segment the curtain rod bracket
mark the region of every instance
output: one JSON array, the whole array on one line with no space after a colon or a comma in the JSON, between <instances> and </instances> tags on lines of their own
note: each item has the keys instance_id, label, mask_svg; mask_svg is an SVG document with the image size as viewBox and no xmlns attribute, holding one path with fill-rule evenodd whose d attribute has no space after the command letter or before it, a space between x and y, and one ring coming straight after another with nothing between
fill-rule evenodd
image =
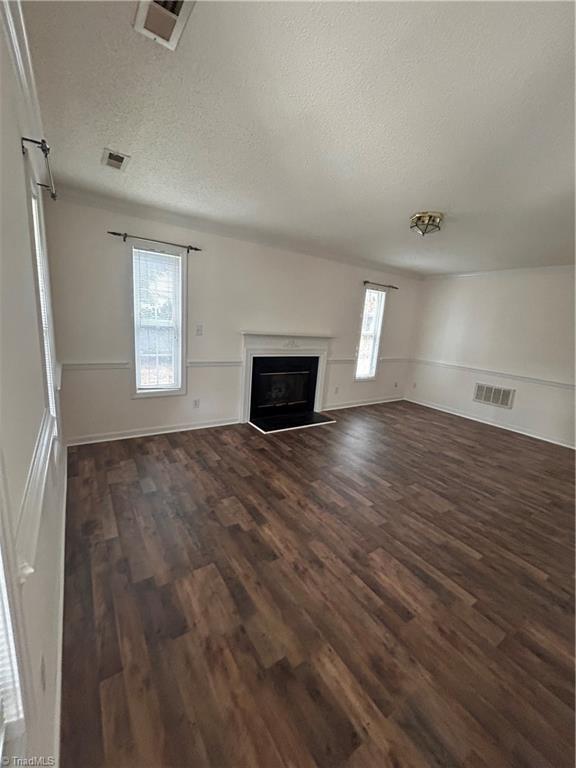
<instances>
[{"instance_id":1,"label":"curtain rod bracket","mask_svg":"<svg viewBox=\"0 0 576 768\"><path fill-rule=\"evenodd\" d=\"M21 137L21 147L23 155L25 155L27 150L26 151L25 143L29 143L34 145L41 151L45 158L46 170L49 183L48 184L36 183L40 187L49 190L51 199L56 201L57 195L49 160L50 148L45 139L37 140L26 137Z\"/></svg>"}]
</instances>

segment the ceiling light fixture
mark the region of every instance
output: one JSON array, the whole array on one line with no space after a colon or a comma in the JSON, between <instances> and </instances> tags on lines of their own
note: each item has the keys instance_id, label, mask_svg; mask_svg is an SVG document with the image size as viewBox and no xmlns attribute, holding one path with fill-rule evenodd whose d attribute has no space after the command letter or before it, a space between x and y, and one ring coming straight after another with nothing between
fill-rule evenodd
<instances>
[{"instance_id":1,"label":"ceiling light fixture","mask_svg":"<svg viewBox=\"0 0 576 768\"><path fill-rule=\"evenodd\" d=\"M413 214L410 219L410 229L417 231L421 235L423 236L430 233L439 231L444 217L443 213L426 211Z\"/></svg>"}]
</instances>

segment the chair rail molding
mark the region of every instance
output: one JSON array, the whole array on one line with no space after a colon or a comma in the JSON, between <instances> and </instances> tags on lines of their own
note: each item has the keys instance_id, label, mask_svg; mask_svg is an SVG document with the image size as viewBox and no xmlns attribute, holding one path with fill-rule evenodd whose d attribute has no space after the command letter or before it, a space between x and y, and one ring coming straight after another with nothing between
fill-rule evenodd
<instances>
[{"instance_id":1,"label":"chair rail molding","mask_svg":"<svg viewBox=\"0 0 576 768\"><path fill-rule=\"evenodd\" d=\"M69 361L62 364L63 370L67 372L74 371L120 370L131 370L132 364L128 361ZM217 360L201 359L188 359L186 362L186 368L219 367L241 367L243 363L241 359L221 359Z\"/></svg>"},{"instance_id":2,"label":"chair rail molding","mask_svg":"<svg viewBox=\"0 0 576 768\"><path fill-rule=\"evenodd\" d=\"M575 384L570 382L566 382L540 378L511 372L484 368L456 362L413 358L411 361L413 364L444 368L473 373L487 376L491 376L529 383L539 385L571 390L575 388Z\"/></svg>"},{"instance_id":3,"label":"chair rail molding","mask_svg":"<svg viewBox=\"0 0 576 768\"><path fill-rule=\"evenodd\" d=\"M107 370L124 369L130 369L131 365L128 361L70 361L61 363L63 372L76 371Z\"/></svg>"}]
</instances>

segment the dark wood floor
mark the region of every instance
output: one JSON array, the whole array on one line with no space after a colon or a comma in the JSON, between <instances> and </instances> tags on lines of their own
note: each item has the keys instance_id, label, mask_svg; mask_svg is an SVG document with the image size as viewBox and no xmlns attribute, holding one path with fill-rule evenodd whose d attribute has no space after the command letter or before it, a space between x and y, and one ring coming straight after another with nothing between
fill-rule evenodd
<instances>
[{"instance_id":1,"label":"dark wood floor","mask_svg":"<svg viewBox=\"0 0 576 768\"><path fill-rule=\"evenodd\" d=\"M573 454L570 450L410 404L398 403L337 411L335 425L265 436L244 425L70 448L66 564L62 734L62 768L105 766L204 768L420 768L427 766L566 768L573 767Z\"/></svg>"}]
</instances>

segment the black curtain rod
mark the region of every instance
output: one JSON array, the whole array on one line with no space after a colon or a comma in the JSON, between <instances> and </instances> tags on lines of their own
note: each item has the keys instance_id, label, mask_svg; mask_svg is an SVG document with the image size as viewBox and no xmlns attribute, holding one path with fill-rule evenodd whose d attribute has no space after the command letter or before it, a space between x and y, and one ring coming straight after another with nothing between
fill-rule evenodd
<instances>
[{"instance_id":1,"label":"black curtain rod","mask_svg":"<svg viewBox=\"0 0 576 768\"><path fill-rule=\"evenodd\" d=\"M130 234L112 231L106 232L110 235L122 238L125 243L127 239L134 239L166 245L186 249L187 254L191 251L195 251L199 252L203 250L197 247L164 241L143 237L131 235Z\"/></svg>"},{"instance_id":2,"label":"black curtain rod","mask_svg":"<svg viewBox=\"0 0 576 768\"><path fill-rule=\"evenodd\" d=\"M372 281L366 280L365 279L364 284L365 285L373 285L378 286L384 288L388 288L398 290L398 286L381 284Z\"/></svg>"}]
</instances>

